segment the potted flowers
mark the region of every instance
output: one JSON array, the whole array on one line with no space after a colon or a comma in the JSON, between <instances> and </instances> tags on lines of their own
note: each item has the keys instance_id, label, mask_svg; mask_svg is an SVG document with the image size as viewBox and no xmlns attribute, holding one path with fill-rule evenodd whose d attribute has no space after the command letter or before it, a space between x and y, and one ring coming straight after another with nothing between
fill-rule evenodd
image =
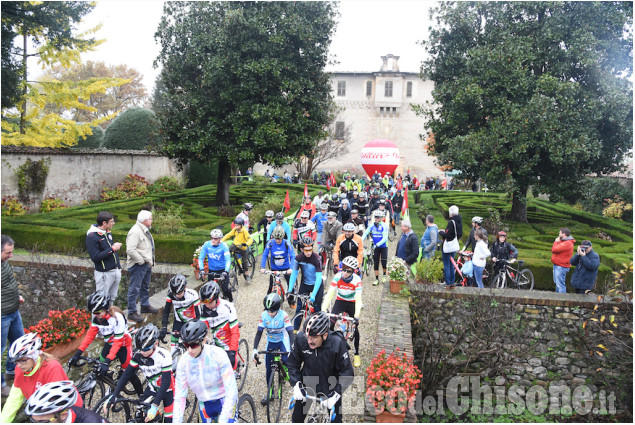
<instances>
[{"instance_id":1,"label":"potted flowers","mask_svg":"<svg viewBox=\"0 0 635 425\"><path fill-rule=\"evenodd\" d=\"M191 265L196 271L198 277L199 267L199 263L198 261L203 245L200 245L195 251L193 255L193 261ZM206 256L203 261L205 273L209 272L208 267L208 261L207 256Z\"/></svg>"},{"instance_id":2,"label":"potted flowers","mask_svg":"<svg viewBox=\"0 0 635 425\"><path fill-rule=\"evenodd\" d=\"M366 404L376 417L376 422L403 422L406 410L412 407L415 400L416 394L422 375L418 367L413 364L413 359L397 349L388 356L384 349L374 357L367 369L366 390ZM371 404L375 410L370 409Z\"/></svg>"},{"instance_id":3,"label":"potted flowers","mask_svg":"<svg viewBox=\"0 0 635 425\"><path fill-rule=\"evenodd\" d=\"M91 315L83 310L72 308L64 311L57 311L53 310L49 311L49 317L28 328L25 332L37 333L42 340L43 348L46 352L58 358L61 358L75 351L80 344L83 337L90 324Z\"/></svg>"},{"instance_id":4,"label":"potted flowers","mask_svg":"<svg viewBox=\"0 0 635 425\"><path fill-rule=\"evenodd\" d=\"M408 268L404 260L400 258L395 256L389 262L387 266L389 279L390 283L390 293L396 294L400 292L403 285L407 278L408 274Z\"/></svg>"}]
</instances>

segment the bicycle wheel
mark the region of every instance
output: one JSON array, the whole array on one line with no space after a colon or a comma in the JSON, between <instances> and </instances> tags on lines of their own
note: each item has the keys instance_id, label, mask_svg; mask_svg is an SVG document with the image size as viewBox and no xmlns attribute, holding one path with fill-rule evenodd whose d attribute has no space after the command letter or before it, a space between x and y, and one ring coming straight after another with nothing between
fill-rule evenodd
<instances>
[{"instance_id":1,"label":"bicycle wheel","mask_svg":"<svg viewBox=\"0 0 635 425\"><path fill-rule=\"evenodd\" d=\"M250 250L250 253L246 256L247 264L247 275L251 278L249 279L253 278L255 271L256 260L254 254Z\"/></svg>"},{"instance_id":2,"label":"bicycle wheel","mask_svg":"<svg viewBox=\"0 0 635 425\"><path fill-rule=\"evenodd\" d=\"M237 291L238 283L238 276L235 268L234 268L230 270L229 281L229 290L234 293L238 292ZM235 294L232 294L232 298L233 296Z\"/></svg>"},{"instance_id":3,"label":"bicycle wheel","mask_svg":"<svg viewBox=\"0 0 635 425\"><path fill-rule=\"evenodd\" d=\"M235 371L237 387L238 391L241 391L246 381L246 378L249 366L249 346L247 340L243 338L244 339L240 339L239 344L236 361L236 371Z\"/></svg>"},{"instance_id":4,"label":"bicycle wheel","mask_svg":"<svg viewBox=\"0 0 635 425\"><path fill-rule=\"evenodd\" d=\"M242 394L239 399L236 410L236 421L240 423L258 423L255 404L252 397L248 394Z\"/></svg>"},{"instance_id":5,"label":"bicycle wheel","mask_svg":"<svg viewBox=\"0 0 635 425\"><path fill-rule=\"evenodd\" d=\"M322 270L323 276L323 286L326 287L326 285L330 280L330 278L332 274L332 258L327 257Z\"/></svg>"},{"instance_id":6,"label":"bicycle wheel","mask_svg":"<svg viewBox=\"0 0 635 425\"><path fill-rule=\"evenodd\" d=\"M519 274L517 284L517 288L523 290L532 290L534 285L534 276L532 271L528 269L522 269Z\"/></svg>"},{"instance_id":7,"label":"bicycle wheel","mask_svg":"<svg viewBox=\"0 0 635 425\"><path fill-rule=\"evenodd\" d=\"M132 420L129 403L127 402L118 401L114 404L104 414L103 408L107 403L107 402L110 397L110 393L99 400L92 411L100 415L110 423L128 423ZM86 405L83 406L86 408Z\"/></svg>"},{"instance_id":8,"label":"bicycle wheel","mask_svg":"<svg viewBox=\"0 0 635 425\"><path fill-rule=\"evenodd\" d=\"M494 279L493 283L493 287L499 289L504 289L506 286L506 278L504 272L499 272Z\"/></svg>"},{"instance_id":9,"label":"bicycle wheel","mask_svg":"<svg viewBox=\"0 0 635 425\"><path fill-rule=\"evenodd\" d=\"M137 393L131 381L127 381L129 382L124 386L123 391L126 395L137 395ZM116 374L116 378L115 383L114 381L112 387L113 391L116 384L116 383L123 374L124 370L123 368L120 368L118 372ZM146 386L146 380L144 376L141 380L142 387L145 388ZM106 382L107 385L111 386L110 383Z\"/></svg>"},{"instance_id":10,"label":"bicycle wheel","mask_svg":"<svg viewBox=\"0 0 635 425\"><path fill-rule=\"evenodd\" d=\"M186 400L186 404L184 412L183 417L185 423L198 423L198 418L199 412L198 403L196 397L192 391L188 391L188 395Z\"/></svg>"},{"instance_id":11,"label":"bicycle wheel","mask_svg":"<svg viewBox=\"0 0 635 425\"><path fill-rule=\"evenodd\" d=\"M95 379L92 374L81 379L76 385L84 403L84 407L90 410L95 407L98 401L106 395L110 393L110 391L106 391L105 384L101 381Z\"/></svg>"},{"instance_id":12,"label":"bicycle wheel","mask_svg":"<svg viewBox=\"0 0 635 425\"><path fill-rule=\"evenodd\" d=\"M267 418L269 423L277 423L280 417L282 402L283 387L284 381L281 371L277 368L271 372L271 374L268 385L268 393L269 401L267 405Z\"/></svg>"},{"instance_id":13,"label":"bicycle wheel","mask_svg":"<svg viewBox=\"0 0 635 425\"><path fill-rule=\"evenodd\" d=\"M485 268L483 271L482 282L483 280L484 287L489 287L490 285L490 275L487 269Z\"/></svg>"}]
</instances>

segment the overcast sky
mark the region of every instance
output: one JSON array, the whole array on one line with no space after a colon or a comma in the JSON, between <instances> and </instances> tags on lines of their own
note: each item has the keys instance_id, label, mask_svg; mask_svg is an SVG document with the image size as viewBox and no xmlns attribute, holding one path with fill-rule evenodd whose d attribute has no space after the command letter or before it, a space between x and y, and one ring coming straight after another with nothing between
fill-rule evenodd
<instances>
[{"instance_id":1,"label":"overcast sky","mask_svg":"<svg viewBox=\"0 0 635 425\"><path fill-rule=\"evenodd\" d=\"M340 2L339 10L341 15L331 46L330 52L339 63L328 67L327 71L378 71L381 65L380 57L389 53L399 57L400 71L417 72L424 57L424 50L417 42L427 37L429 8L436 3L429 1L401 0L395 1L384 0L368 1L346 0ZM153 0L111 0L98 2L94 10L84 18L83 28L93 27L102 22L103 26L96 36L107 40L96 51L82 56L83 60L103 61L115 65L124 64L142 73L147 90L151 94L158 71L152 65L160 50L153 37L161 17L163 1Z\"/></svg>"}]
</instances>

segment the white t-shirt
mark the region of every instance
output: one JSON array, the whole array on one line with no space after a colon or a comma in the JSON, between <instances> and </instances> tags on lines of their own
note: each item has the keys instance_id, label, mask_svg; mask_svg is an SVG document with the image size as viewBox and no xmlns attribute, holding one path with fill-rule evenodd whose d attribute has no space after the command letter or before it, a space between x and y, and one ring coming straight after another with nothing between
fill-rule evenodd
<instances>
[{"instance_id":1,"label":"white t-shirt","mask_svg":"<svg viewBox=\"0 0 635 425\"><path fill-rule=\"evenodd\" d=\"M489 250L485 241L480 240L477 241L473 255L473 265L479 267L485 267L486 263L486 258L492 254Z\"/></svg>"}]
</instances>

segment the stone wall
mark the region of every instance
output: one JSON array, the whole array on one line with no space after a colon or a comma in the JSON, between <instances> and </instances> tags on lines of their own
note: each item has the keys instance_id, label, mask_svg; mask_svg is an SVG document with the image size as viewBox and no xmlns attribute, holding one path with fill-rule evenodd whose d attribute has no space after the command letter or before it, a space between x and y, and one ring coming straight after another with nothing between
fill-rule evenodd
<instances>
[{"instance_id":1,"label":"stone wall","mask_svg":"<svg viewBox=\"0 0 635 425\"><path fill-rule=\"evenodd\" d=\"M588 388L595 397L594 406L600 408L601 400L597 394L613 395L617 413L632 412L632 301L618 302L613 298L592 295L558 294L540 291L496 290L479 290L475 288L457 288L453 291L426 285L418 285L412 315L415 356L427 373L433 368L440 370L436 382L432 377L433 373L428 373L429 393L447 389L457 377L479 377L481 385L489 383L507 389L514 385L526 391L531 388L544 388L549 395L550 406L567 404L559 395L578 388Z\"/></svg>"},{"instance_id":2,"label":"stone wall","mask_svg":"<svg viewBox=\"0 0 635 425\"><path fill-rule=\"evenodd\" d=\"M98 199L103 186L114 187L122 181L127 174L137 174L145 178L150 184L160 177L171 176L184 180L187 175L185 170L179 170L175 162L166 157L150 152L127 150L89 149L64 149L6 146L2 146L2 174L1 189L2 197L19 195L15 171L29 158L34 161L48 157L51 161L43 198L51 197L63 199L68 204L72 206L81 204L83 200L91 200ZM40 199L33 202L32 208L39 208Z\"/></svg>"}]
</instances>

